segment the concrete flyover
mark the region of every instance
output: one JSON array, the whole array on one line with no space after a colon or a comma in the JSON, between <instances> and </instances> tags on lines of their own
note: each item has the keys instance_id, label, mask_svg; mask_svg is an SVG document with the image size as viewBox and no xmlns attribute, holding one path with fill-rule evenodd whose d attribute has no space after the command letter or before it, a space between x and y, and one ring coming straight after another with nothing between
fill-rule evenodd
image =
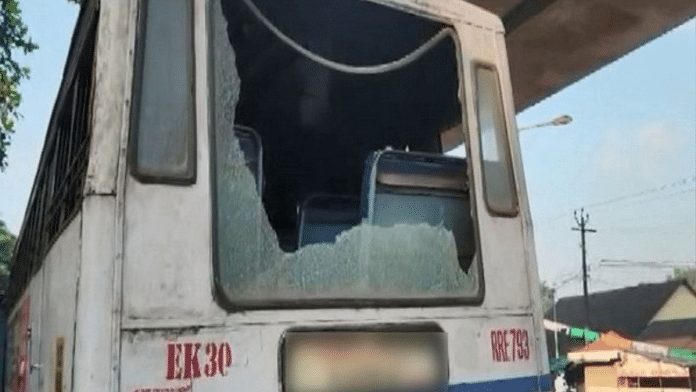
<instances>
[{"instance_id":1,"label":"concrete flyover","mask_svg":"<svg viewBox=\"0 0 696 392\"><path fill-rule=\"evenodd\" d=\"M500 15L506 29L506 40L516 107L518 112L538 102L683 23L696 15L696 1L691 0L482 0L468 0L474 4Z\"/></svg>"}]
</instances>

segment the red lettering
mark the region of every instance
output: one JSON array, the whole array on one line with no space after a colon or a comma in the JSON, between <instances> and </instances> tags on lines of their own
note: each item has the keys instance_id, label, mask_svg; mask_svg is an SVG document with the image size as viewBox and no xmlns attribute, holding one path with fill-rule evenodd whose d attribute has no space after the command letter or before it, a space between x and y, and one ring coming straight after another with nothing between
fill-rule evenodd
<instances>
[{"instance_id":1,"label":"red lettering","mask_svg":"<svg viewBox=\"0 0 696 392\"><path fill-rule=\"evenodd\" d=\"M181 379L181 367L179 361L180 356L182 349L182 345L178 343L169 343L168 346L168 367L166 380L170 380L177 379Z\"/></svg>"},{"instance_id":2,"label":"red lettering","mask_svg":"<svg viewBox=\"0 0 696 392\"><path fill-rule=\"evenodd\" d=\"M508 351L509 343L507 339L507 332L506 330L504 331L498 331L499 335L499 339L501 343L501 350L504 363L509 361Z\"/></svg>"},{"instance_id":3,"label":"red lettering","mask_svg":"<svg viewBox=\"0 0 696 392\"><path fill-rule=\"evenodd\" d=\"M529 342L528 335L528 331L524 329L523 334L524 348L525 348L524 352L525 354L524 358L528 360L530 356Z\"/></svg>"},{"instance_id":4,"label":"red lettering","mask_svg":"<svg viewBox=\"0 0 696 392\"><path fill-rule=\"evenodd\" d=\"M505 362L509 361L507 351L507 347L508 343L506 341L507 331L496 330L491 332L491 341L493 357L493 360L497 362Z\"/></svg>"},{"instance_id":5,"label":"red lettering","mask_svg":"<svg viewBox=\"0 0 696 392\"><path fill-rule=\"evenodd\" d=\"M491 331L490 336L491 334L491 341L492 357L495 362L499 362L500 361L498 353L498 347L496 331Z\"/></svg>"},{"instance_id":6,"label":"red lettering","mask_svg":"<svg viewBox=\"0 0 696 392\"><path fill-rule=\"evenodd\" d=\"M526 333L526 330L518 330L517 336L518 344L518 357L521 359L528 359L528 355L527 351L525 348L526 341L525 337Z\"/></svg>"},{"instance_id":7,"label":"red lettering","mask_svg":"<svg viewBox=\"0 0 696 392\"><path fill-rule=\"evenodd\" d=\"M209 361L204 367L204 372L207 377L213 377L218 371L219 365L218 361L218 357L219 357L217 348L214 342L207 344L205 349L206 353L209 357ZM219 368L222 369L222 367Z\"/></svg>"},{"instance_id":8,"label":"red lettering","mask_svg":"<svg viewBox=\"0 0 696 392\"><path fill-rule=\"evenodd\" d=\"M490 333L490 339L492 358L493 362L514 362L520 360L529 360L530 356L529 338L527 329L517 328L512 328L505 330L492 330Z\"/></svg>"},{"instance_id":9,"label":"red lettering","mask_svg":"<svg viewBox=\"0 0 696 392\"><path fill-rule=\"evenodd\" d=\"M200 366L198 358L198 352L201 346L201 343L184 343L184 372L183 379L197 378L201 378Z\"/></svg>"},{"instance_id":10,"label":"red lettering","mask_svg":"<svg viewBox=\"0 0 696 392\"><path fill-rule=\"evenodd\" d=\"M219 373L223 376L227 376L226 368L232 367L232 355L231 348L229 344L225 342L220 345L218 353L218 359L217 364L218 362Z\"/></svg>"},{"instance_id":11,"label":"red lettering","mask_svg":"<svg viewBox=\"0 0 696 392\"><path fill-rule=\"evenodd\" d=\"M167 380L182 379L191 379L200 378L202 374L206 377L213 377L219 374L222 376L227 376L228 370L232 365L233 359L230 344L226 342L218 343L211 342L204 345L207 358L202 368L198 355L202 347L202 343L169 343L167 346Z\"/></svg>"}]
</instances>

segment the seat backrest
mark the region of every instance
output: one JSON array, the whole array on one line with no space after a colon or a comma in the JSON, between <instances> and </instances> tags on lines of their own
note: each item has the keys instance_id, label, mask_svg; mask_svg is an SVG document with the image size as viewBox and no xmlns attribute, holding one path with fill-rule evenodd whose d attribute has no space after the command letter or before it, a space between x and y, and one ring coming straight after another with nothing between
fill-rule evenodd
<instances>
[{"instance_id":1,"label":"seat backrest","mask_svg":"<svg viewBox=\"0 0 696 392\"><path fill-rule=\"evenodd\" d=\"M453 232L460 264L466 271L470 265L476 250L476 244L469 197L466 159L426 153L386 150L376 152L367 158L364 174L361 201L361 215L369 224L388 227L398 224L414 224L425 223L435 227L441 226Z\"/></svg>"},{"instance_id":2,"label":"seat backrest","mask_svg":"<svg viewBox=\"0 0 696 392\"><path fill-rule=\"evenodd\" d=\"M298 240L299 247L310 244L319 243L333 243L338 235L344 231L360 223L359 200L357 197L342 195L315 194L307 197L300 208L299 217L300 220Z\"/></svg>"},{"instance_id":3,"label":"seat backrest","mask_svg":"<svg viewBox=\"0 0 696 392\"><path fill-rule=\"evenodd\" d=\"M262 164L263 160L261 139L259 135L256 131L249 127L241 125L235 125L234 128L235 132L235 136L244 155L246 165L251 171L255 178L258 192L261 196L263 188L263 171Z\"/></svg>"}]
</instances>

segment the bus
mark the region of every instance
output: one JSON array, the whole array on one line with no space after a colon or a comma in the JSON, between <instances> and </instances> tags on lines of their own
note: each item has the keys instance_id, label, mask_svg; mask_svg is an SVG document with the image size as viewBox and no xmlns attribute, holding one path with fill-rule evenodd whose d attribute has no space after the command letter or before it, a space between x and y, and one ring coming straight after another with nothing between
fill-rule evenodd
<instances>
[{"instance_id":1,"label":"bus","mask_svg":"<svg viewBox=\"0 0 696 392\"><path fill-rule=\"evenodd\" d=\"M76 392L273 391L291 392L412 391L551 391L531 223L520 153L502 23L494 14L460 0L84 0L82 4L11 267L11 281L6 300L8 316L6 391Z\"/></svg>"}]
</instances>

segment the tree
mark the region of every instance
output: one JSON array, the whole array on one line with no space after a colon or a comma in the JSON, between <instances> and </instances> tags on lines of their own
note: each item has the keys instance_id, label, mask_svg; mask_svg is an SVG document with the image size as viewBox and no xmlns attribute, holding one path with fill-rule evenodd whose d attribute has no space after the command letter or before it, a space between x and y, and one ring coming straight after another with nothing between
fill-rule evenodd
<instances>
[{"instance_id":1,"label":"tree","mask_svg":"<svg viewBox=\"0 0 696 392\"><path fill-rule=\"evenodd\" d=\"M9 269L8 267L10 263L14 246L17 239L15 235L14 235L8 230L4 221L0 220L0 275L6 274Z\"/></svg>"},{"instance_id":2,"label":"tree","mask_svg":"<svg viewBox=\"0 0 696 392\"><path fill-rule=\"evenodd\" d=\"M554 299L555 289L551 288L544 280L540 284L540 293L542 304L542 308L544 315L552 308L555 298Z\"/></svg>"},{"instance_id":3,"label":"tree","mask_svg":"<svg viewBox=\"0 0 696 392\"><path fill-rule=\"evenodd\" d=\"M672 280L685 280L692 288L696 288L696 268L680 268L678 267L674 269L673 275L669 278Z\"/></svg>"},{"instance_id":4,"label":"tree","mask_svg":"<svg viewBox=\"0 0 696 392\"><path fill-rule=\"evenodd\" d=\"M7 164L6 159L11 135L15 130L15 120L20 117L18 110L21 100L21 95L18 88L22 79L29 78L29 68L21 65L12 57L17 51L21 51L26 55L39 47L27 35L28 29L22 20L18 0L3 0L0 9L0 171L4 171Z\"/></svg>"}]
</instances>

